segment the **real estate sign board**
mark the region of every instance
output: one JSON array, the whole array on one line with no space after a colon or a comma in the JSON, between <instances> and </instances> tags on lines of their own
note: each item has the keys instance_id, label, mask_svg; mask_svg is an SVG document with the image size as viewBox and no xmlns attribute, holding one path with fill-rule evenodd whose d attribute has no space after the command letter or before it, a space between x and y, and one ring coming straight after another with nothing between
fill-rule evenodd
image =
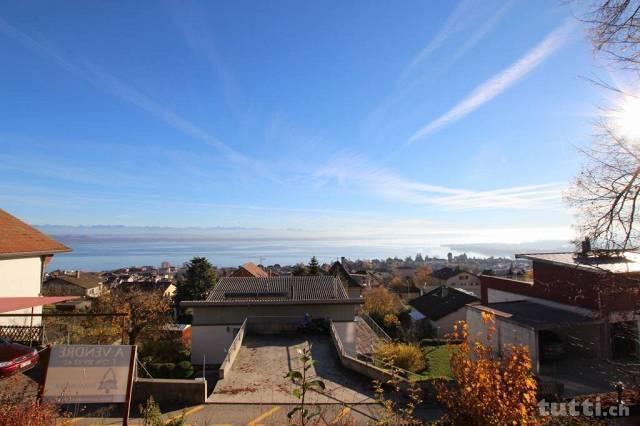
<instances>
[{"instance_id":1,"label":"real estate sign board","mask_svg":"<svg viewBox=\"0 0 640 426\"><path fill-rule=\"evenodd\" d=\"M44 401L60 403L127 403L130 397L135 351L135 346L123 345L57 345L51 347L48 364L45 375L42 396Z\"/></svg>"}]
</instances>

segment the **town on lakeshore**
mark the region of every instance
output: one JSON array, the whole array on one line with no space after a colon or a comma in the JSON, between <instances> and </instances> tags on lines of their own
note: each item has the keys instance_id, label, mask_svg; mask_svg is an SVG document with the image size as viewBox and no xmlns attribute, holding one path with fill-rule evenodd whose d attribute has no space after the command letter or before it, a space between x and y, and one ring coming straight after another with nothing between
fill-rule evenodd
<instances>
[{"instance_id":1,"label":"town on lakeshore","mask_svg":"<svg viewBox=\"0 0 640 426\"><path fill-rule=\"evenodd\" d=\"M0 346L0 426L99 425L485 426L640 425L640 0L484 0L369 2L348 0L64 2L5 2L0 9Z\"/></svg>"},{"instance_id":2,"label":"town on lakeshore","mask_svg":"<svg viewBox=\"0 0 640 426\"><path fill-rule=\"evenodd\" d=\"M182 265L134 266L107 271L45 270L54 256L62 256L72 250L7 212L0 209L0 265L6 283L0 302L2 313L0 328L5 344L25 348L11 368L3 369L2 389L5 398L20 392L20 398L42 398L43 407L55 400L50 394L67 386L78 394L58 396L59 410L81 400L89 404L80 417L123 416L122 405L109 390L128 380L131 388L122 390L127 406L137 403L143 416L150 407L165 407L167 419L184 419L188 412L178 407L194 407L229 420L270 413L301 405L298 395L307 385L305 403L331 418L347 417L365 423L384 415L386 392L400 389L410 412L402 415L416 422L435 420L448 411L440 396L454 391L447 383L471 379L456 369L473 348L466 346L473 336L487 347L465 362L493 361L494 374L515 374L500 358L510 350L523 363L518 385L545 402L588 397L607 401L607 407L634 390L625 386L630 374L638 374L638 322L635 318L639 294L634 277L640 273L640 254L628 250L605 255L583 241L580 252L515 253L514 258L470 258L463 254L442 259L421 256L368 260L340 258L322 265L315 257L294 265L264 265L247 262L237 267L215 267L208 259L197 256ZM62 375L58 369L77 367L95 369L96 392L87 394L71 372ZM137 347L132 372L128 372L130 352L125 344ZM229 408L239 403L255 407L241 414ZM48 352L56 348L55 361ZM292 374L302 371L310 377Z\"/></svg>"}]
</instances>

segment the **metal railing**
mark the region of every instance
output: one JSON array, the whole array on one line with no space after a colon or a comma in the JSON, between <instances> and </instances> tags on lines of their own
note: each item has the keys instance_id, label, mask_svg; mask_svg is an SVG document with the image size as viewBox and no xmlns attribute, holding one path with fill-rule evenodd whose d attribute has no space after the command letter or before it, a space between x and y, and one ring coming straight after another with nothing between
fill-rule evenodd
<instances>
[{"instance_id":1,"label":"metal railing","mask_svg":"<svg viewBox=\"0 0 640 426\"><path fill-rule=\"evenodd\" d=\"M354 369L354 365L359 372L373 379L387 378L395 376L402 381L406 382L413 373L391 365L383 361L371 356L361 357L359 353L355 357L349 354L343 347L339 334L334 325L333 321L330 321L330 334L337 351L342 364L347 368ZM361 359L366 358L367 360Z\"/></svg>"},{"instance_id":2,"label":"metal railing","mask_svg":"<svg viewBox=\"0 0 640 426\"><path fill-rule=\"evenodd\" d=\"M392 340L390 336L369 316L363 312L358 316L364 320L366 324L370 327L379 338L386 341L390 341Z\"/></svg>"}]
</instances>

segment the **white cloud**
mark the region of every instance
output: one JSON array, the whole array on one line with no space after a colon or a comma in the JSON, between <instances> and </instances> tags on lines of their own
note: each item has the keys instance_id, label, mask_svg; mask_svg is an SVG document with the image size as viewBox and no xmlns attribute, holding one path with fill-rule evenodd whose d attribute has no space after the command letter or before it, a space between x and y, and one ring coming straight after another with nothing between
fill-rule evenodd
<instances>
[{"instance_id":1,"label":"white cloud","mask_svg":"<svg viewBox=\"0 0 640 426\"><path fill-rule=\"evenodd\" d=\"M433 81L478 44L484 37L498 25L514 1L510 0L500 4L495 8L489 7L486 2L479 7L476 2L462 0L456 7L439 31L423 49L407 64L398 78L400 83L394 93L390 95L365 118L362 129L364 138L369 139L377 137L380 133L381 128L386 128L391 121L389 116L398 111L402 111L408 108L414 109L415 105L406 105L413 99L415 94L425 92L420 87ZM443 61L429 61L427 68L419 66L426 63L431 54L445 44L449 45L439 53ZM452 40L455 36L459 40Z\"/></svg>"},{"instance_id":2,"label":"white cloud","mask_svg":"<svg viewBox=\"0 0 640 426\"><path fill-rule=\"evenodd\" d=\"M557 205L561 199L564 185L560 183L550 183L495 189L496 190L480 191L445 187L406 179L386 169L377 167L370 164L365 160L350 156L348 161L337 158L331 161L315 173L315 177L322 181L334 180L343 185L353 185L388 200L392 200L415 205L436 205L451 209L536 209L547 208L551 205Z\"/></svg>"},{"instance_id":3,"label":"white cloud","mask_svg":"<svg viewBox=\"0 0 640 426\"><path fill-rule=\"evenodd\" d=\"M401 75L400 79L405 79L418 65L426 60L433 52L439 48L452 36L466 26L470 16L470 12L475 8L472 0L461 0L449 16L441 28L426 46L419 52L414 57L405 68Z\"/></svg>"},{"instance_id":4,"label":"white cloud","mask_svg":"<svg viewBox=\"0 0 640 426\"><path fill-rule=\"evenodd\" d=\"M514 0L509 0L504 3L490 16L482 21L482 23L477 28L455 52L451 58L448 59L440 69L441 72L445 70L462 57L465 53L471 49L484 38L484 36L492 30L500 21L512 4Z\"/></svg>"},{"instance_id":5,"label":"white cloud","mask_svg":"<svg viewBox=\"0 0 640 426\"><path fill-rule=\"evenodd\" d=\"M532 71L546 58L564 44L573 25L573 21L568 21L547 35L545 39L530 50L517 61L507 68L475 88L472 92L443 115L430 122L412 135L409 139L409 143L415 142L449 124L462 118L499 95Z\"/></svg>"}]
</instances>

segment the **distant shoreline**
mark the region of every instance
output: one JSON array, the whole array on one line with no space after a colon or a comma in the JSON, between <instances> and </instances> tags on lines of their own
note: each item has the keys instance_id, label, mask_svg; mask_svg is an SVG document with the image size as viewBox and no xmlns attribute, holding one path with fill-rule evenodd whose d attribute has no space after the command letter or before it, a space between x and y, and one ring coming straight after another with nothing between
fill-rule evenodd
<instances>
[{"instance_id":1,"label":"distant shoreline","mask_svg":"<svg viewBox=\"0 0 640 426\"><path fill-rule=\"evenodd\" d=\"M64 269L75 269L93 271L111 270L129 266L158 265L165 260L174 265L181 265L195 256L206 256L214 265L222 267L234 267L249 261L256 263L262 258L266 264L292 265L301 262L307 262L311 256L317 256L320 262L331 262L342 256L351 259L377 259L414 257L418 253L428 257L446 259L448 252L458 255L463 253L476 258L513 258L514 253L540 251L571 251L571 245L558 241L547 241L512 244L479 243L471 244L429 244L408 240L389 241L385 240L314 238L269 238L265 236L233 238L222 238L207 236L192 239L190 235L177 236L157 235L136 236L132 235L52 235L71 249L72 253L55 255L47 270Z\"/></svg>"}]
</instances>

